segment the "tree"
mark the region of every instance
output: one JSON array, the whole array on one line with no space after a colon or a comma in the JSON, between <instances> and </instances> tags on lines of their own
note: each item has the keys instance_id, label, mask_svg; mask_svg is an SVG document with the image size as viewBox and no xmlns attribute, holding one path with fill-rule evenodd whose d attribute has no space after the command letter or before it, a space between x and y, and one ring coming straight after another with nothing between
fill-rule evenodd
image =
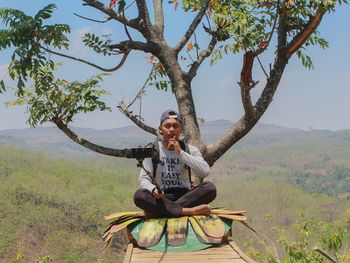
<instances>
[{"instance_id":1,"label":"tree","mask_svg":"<svg viewBox=\"0 0 350 263\"><path fill-rule=\"evenodd\" d=\"M139 94L141 97L145 85L153 85L158 89L167 89L169 84L176 99L179 111L183 119L183 132L186 141L199 147L205 158L211 166L233 145L248 133L260 119L272 101L288 61L295 54L301 59L304 67L312 68L312 60L304 53L308 46L317 45L323 48L328 46L327 41L320 37L317 29L324 15L329 12L333 12L336 4L347 3L347 0L301 0L270 0L266 1L254 0L245 1L235 0L182 0L182 8L187 12L197 12L193 20L175 46L170 46L164 36L164 16L162 0L154 0L152 5L144 0L136 0L132 2L109 0L107 5L95 0L84 0L82 5L93 8L107 16L107 20L98 22L116 21L125 29L126 40L114 44L110 36L101 37L94 34L86 34L83 40L85 44L99 54L106 56L121 56L120 62L111 69L104 68L85 60L64 54L61 50L70 48L67 35L70 31L69 25L59 24L48 25L47 22L56 6L51 4L42 9L33 18L20 11L7 8L0 9L0 14L7 29L0 31L0 48L5 49L11 47L15 48L9 68L9 75L17 81L19 103L27 104L30 115L29 122L33 127L45 122L52 122L68 136L81 145L99 153L120 157L130 157L130 150L113 149L100 146L79 137L68 126L77 113L111 109L100 99L106 92L97 87L104 74L98 75L84 82L70 81L55 78L54 73L55 64L50 55L53 54L87 64L105 72L115 72L123 66L130 52L139 51L151 54L149 58L152 65L152 70ZM240 78L241 99L244 110L244 115L214 143L207 145L202 141L191 86L199 68L209 56L214 62L229 52L244 53ZM251 91L257 84L252 75L254 66L261 66L266 77L266 83L258 99L254 102L251 97ZM156 135L156 129L148 126L130 110L131 102L128 106L122 101L118 108L138 126L148 132ZM258 57L270 49L274 54L274 61L269 70L264 69ZM196 40L196 31L204 32L210 36L210 40L206 48L200 49ZM191 63L188 70L183 65L181 52L185 49L187 53L192 52ZM136 17L129 19L126 14L133 8L137 11ZM31 78L34 82L33 89L24 88ZM178 0L169 1L178 9ZM135 38L133 32L138 32L140 37ZM5 84L1 82L1 89L5 91ZM199 26L203 19L203 27Z\"/></svg>"}]
</instances>

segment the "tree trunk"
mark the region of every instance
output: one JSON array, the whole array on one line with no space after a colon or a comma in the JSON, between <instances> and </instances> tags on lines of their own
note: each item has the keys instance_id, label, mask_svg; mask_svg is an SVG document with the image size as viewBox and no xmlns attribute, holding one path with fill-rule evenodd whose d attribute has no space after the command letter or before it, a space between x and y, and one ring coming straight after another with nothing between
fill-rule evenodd
<instances>
[{"instance_id":1,"label":"tree trunk","mask_svg":"<svg viewBox=\"0 0 350 263\"><path fill-rule=\"evenodd\" d=\"M165 50L159 58L165 68L166 71L171 82L172 87L174 91L178 107L178 110L181 116L182 120L182 130L184 135L187 142L198 147L203 151L205 147L201 139L199 127L192 94L191 85L191 80L181 68L178 62L176 52L169 48ZM163 50L167 48L163 48Z\"/></svg>"}]
</instances>

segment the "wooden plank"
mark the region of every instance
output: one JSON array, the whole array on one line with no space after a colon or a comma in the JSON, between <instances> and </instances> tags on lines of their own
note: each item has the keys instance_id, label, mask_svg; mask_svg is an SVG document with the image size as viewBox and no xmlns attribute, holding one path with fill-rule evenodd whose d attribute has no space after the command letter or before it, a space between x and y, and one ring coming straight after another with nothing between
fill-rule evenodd
<instances>
[{"instance_id":1,"label":"wooden plank","mask_svg":"<svg viewBox=\"0 0 350 263\"><path fill-rule=\"evenodd\" d=\"M250 258L240 250L236 243L232 241L229 241L229 245L240 255L243 260L245 260L245 262L250 263L257 263L252 259Z\"/></svg>"},{"instance_id":2,"label":"wooden plank","mask_svg":"<svg viewBox=\"0 0 350 263\"><path fill-rule=\"evenodd\" d=\"M219 258L224 256L226 257L235 258L239 258L240 256L239 254L235 253L230 253L232 254L226 253L221 253L223 254L218 253L212 254L195 254L177 253L171 253L173 254L167 253L165 253L161 255L147 255L137 254L139 255L133 254L133 258L140 258L138 257L147 258L165 257L168 258L184 258L192 256L195 257L217 257Z\"/></svg>"},{"instance_id":3,"label":"wooden plank","mask_svg":"<svg viewBox=\"0 0 350 263\"><path fill-rule=\"evenodd\" d=\"M157 262L158 263L201 263L205 262L220 263L245 263L247 262L240 258L241 259L205 259L192 258L188 258L184 260L183 259L179 260L164 260L162 259L158 260L152 259L148 260L142 259L136 261L132 261L132 262L137 263L153 263Z\"/></svg>"},{"instance_id":4,"label":"wooden plank","mask_svg":"<svg viewBox=\"0 0 350 263\"><path fill-rule=\"evenodd\" d=\"M130 263L132 258L133 250L133 244L131 243L129 243L127 247L126 253L124 259L123 263Z\"/></svg>"},{"instance_id":5,"label":"wooden plank","mask_svg":"<svg viewBox=\"0 0 350 263\"><path fill-rule=\"evenodd\" d=\"M134 248L131 262L136 263L151 263L155 262L174 263L188 263L186 262L195 263L209 262L216 263L226 263L230 262L235 263L246 263L247 261L243 260L240 254L239 254L233 249L231 245L226 243L226 244L221 246L209 248L204 250L191 252L177 253L172 252L166 253L144 249Z\"/></svg>"},{"instance_id":6,"label":"wooden plank","mask_svg":"<svg viewBox=\"0 0 350 263\"><path fill-rule=\"evenodd\" d=\"M229 255L233 257L237 257L241 256L237 253L232 251L231 253L225 253L227 252L221 253L220 252L210 253L197 254L191 253L171 253L171 252L160 254L149 254L145 255L141 254L137 254L133 253L133 256L136 257L141 257L139 256L148 257L156 257L160 256L175 257L195 256L210 256L225 255Z\"/></svg>"},{"instance_id":7,"label":"wooden plank","mask_svg":"<svg viewBox=\"0 0 350 263\"><path fill-rule=\"evenodd\" d=\"M195 251L189 252L185 252L183 253L192 254L200 254L214 252L216 251L221 252L227 252L231 253L234 252L234 251L231 246L227 243L226 244L217 246L209 247L211 248ZM134 249L134 253L137 254L137 253L148 254L163 254L163 252L140 248L135 247ZM173 252L176 254L179 254L175 252Z\"/></svg>"},{"instance_id":8,"label":"wooden plank","mask_svg":"<svg viewBox=\"0 0 350 263\"><path fill-rule=\"evenodd\" d=\"M201 260L205 262L208 260L225 259L233 260L236 259L241 259L241 257L237 257L219 256L204 256L200 257L196 256L178 257L169 257L163 256L165 257L152 257L148 258L142 257L134 258L133 256L132 262L134 262L140 260L152 260L155 262L161 260L162 260L165 262L169 260L176 260L180 261L187 260L193 258L194 258L197 260Z\"/></svg>"},{"instance_id":9,"label":"wooden plank","mask_svg":"<svg viewBox=\"0 0 350 263\"><path fill-rule=\"evenodd\" d=\"M212 252L205 252L201 253L185 252L181 253L171 252L166 252L167 255L184 255L182 254L189 255L195 255L193 256L200 255L209 255L222 254L226 254L239 255L236 251L232 251L226 252L228 251L216 251ZM165 254L163 253L132 253L136 256L140 255L145 256L157 256Z\"/></svg>"}]
</instances>

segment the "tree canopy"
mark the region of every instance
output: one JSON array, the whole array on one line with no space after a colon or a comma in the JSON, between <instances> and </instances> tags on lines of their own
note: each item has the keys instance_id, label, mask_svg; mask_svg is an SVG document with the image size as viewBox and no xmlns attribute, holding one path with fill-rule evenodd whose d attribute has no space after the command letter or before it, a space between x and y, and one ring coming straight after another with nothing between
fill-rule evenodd
<instances>
[{"instance_id":1,"label":"tree canopy","mask_svg":"<svg viewBox=\"0 0 350 263\"><path fill-rule=\"evenodd\" d=\"M69 41L70 26L65 24L50 24L50 19L56 7L53 3L38 11L36 15L30 16L19 10L1 7L0 13L5 29L0 31L0 51L9 48L14 49L9 68L9 76L17 81L18 97L16 103L27 104L30 115L28 122L32 127L47 122L52 122L68 136L76 142L96 152L119 157L129 157L130 151L123 149L114 149L100 146L81 138L70 129L69 125L77 114L101 110L111 110L101 98L107 92L99 86L105 73L98 74L85 81L66 81L55 76L55 58L62 57L91 66L102 72L112 73L121 68L127 60L130 53L136 51L148 54L152 69L138 95L142 97L145 86L153 86L160 90L168 90L174 94L178 108L183 120L183 132L185 140L199 147L208 163L212 165L233 145L248 133L259 120L271 103L288 62L293 55L297 55L307 69L312 67L312 60L306 53L309 46L317 45L324 49L329 43L321 37L317 29L324 15L333 12L336 4L347 3L347 0L286 0L250 1L230 0L173 0L166 4L174 5L174 13L179 8L183 9L187 15L193 17L187 29L174 46L170 45L165 36L166 28L165 24L166 16L162 0L147 1L143 0L128 1L122 0L99 1L93 0L82 0L83 8L92 8L105 16L105 20L96 20L78 15L80 19L84 19L99 23L117 22L125 31L124 39L115 43L111 35L84 34L83 43L99 55L111 57L114 62L116 56L120 58L118 64L111 68L107 68L65 53L70 48ZM199 126L200 119L197 115L192 90L192 81L197 77L197 73L203 62L210 59L213 64L228 53L243 54L239 86L244 113L239 120L212 144L206 144L202 141ZM135 100L130 103L120 102L118 108L138 126L146 131L156 135L156 129L145 124L130 108ZM251 92L258 83L253 76L254 67L261 67L267 80L257 100L252 99ZM259 58L267 52L275 54L268 70L262 66ZM196 34L207 34L210 39L204 48L199 46ZM1 81L0 91L6 91L5 83ZM183 61L188 57L189 65Z\"/></svg>"}]
</instances>

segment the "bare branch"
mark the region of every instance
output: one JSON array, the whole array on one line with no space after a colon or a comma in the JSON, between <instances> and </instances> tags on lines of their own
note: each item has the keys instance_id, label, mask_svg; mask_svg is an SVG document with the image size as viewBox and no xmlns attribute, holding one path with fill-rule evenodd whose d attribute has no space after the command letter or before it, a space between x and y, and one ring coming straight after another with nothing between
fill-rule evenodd
<instances>
[{"instance_id":1,"label":"bare branch","mask_svg":"<svg viewBox=\"0 0 350 263\"><path fill-rule=\"evenodd\" d=\"M316 247L315 246L314 251L315 251L319 253L326 258L331 262L334 263L338 263L338 261L337 261L330 256L330 255L320 248Z\"/></svg>"},{"instance_id":2,"label":"bare branch","mask_svg":"<svg viewBox=\"0 0 350 263\"><path fill-rule=\"evenodd\" d=\"M129 149L114 149L97 145L85 139L79 137L78 135L68 128L67 124L62 121L61 119L57 118L52 118L52 122L71 139L82 146L95 152L107 155L118 157L122 157L131 158L132 154L131 150Z\"/></svg>"},{"instance_id":3,"label":"bare branch","mask_svg":"<svg viewBox=\"0 0 350 263\"><path fill-rule=\"evenodd\" d=\"M223 33L218 31L220 30L215 30L215 31L210 28L209 28L204 25L203 26L203 27L206 32L214 37L215 36L218 41L224 41L230 38L230 35L227 33Z\"/></svg>"},{"instance_id":4,"label":"bare branch","mask_svg":"<svg viewBox=\"0 0 350 263\"><path fill-rule=\"evenodd\" d=\"M142 96L142 94L145 88L146 88L149 81L150 80L154 70L153 71L153 66L152 69L144 84L135 97L129 104L127 107L128 108L130 108L132 105L136 100L138 98L141 96Z\"/></svg>"},{"instance_id":5,"label":"bare branch","mask_svg":"<svg viewBox=\"0 0 350 263\"><path fill-rule=\"evenodd\" d=\"M125 24L123 25L124 27L125 32L128 37L129 40L132 41L133 41L132 37L131 36L126 25Z\"/></svg>"},{"instance_id":6,"label":"bare branch","mask_svg":"<svg viewBox=\"0 0 350 263\"><path fill-rule=\"evenodd\" d=\"M206 0L204 4L192 22L187 31L183 37L177 44L174 49L177 53L181 51L183 47L184 47L191 37L197 27L202 19L208 7L210 0Z\"/></svg>"},{"instance_id":7,"label":"bare branch","mask_svg":"<svg viewBox=\"0 0 350 263\"><path fill-rule=\"evenodd\" d=\"M78 61L96 68L102 71L108 72L112 72L116 71L121 68L124 64L128 56L130 51L125 51L125 52L122 59L119 64L114 67L109 69L105 68L102 67L90 62L89 61L78 58L64 54L54 51L42 46L39 43L40 48L41 48L50 53L63 57L73 60Z\"/></svg>"},{"instance_id":8,"label":"bare branch","mask_svg":"<svg viewBox=\"0 0 350 263\"><path fill-rule=\"evenodd\" d=\"M199 45L198 44L196 33L195 32L193 33L194 37L195 45L196 55L197 61L199 58L199 53L198 49Z\"/></svg>"},{"instance_id":9,"label":"bare branch","mask_svg":"<svg viewBox=\"0 0 350 263\"><path fill-rule=\"evenodd\" d=\"M231 146L237 142L247 134L254 126L257 123L258 119L251 119L249 120L244 116L237 122L228 130L214 143L207 146L206 151L202 154L210 166L214 164L216 160L220 158Z\"/></svg>"},{"instance_id":10,"label":"bare branch","mask_svg":"<svg viewBox=\"0 0 350 263\"><path fill-rule=\"evenodd\" d=\"M113 18L109 17L105 20L97 20L85 17L80 15L76 13L73 13L74 15L83 19L94 22L99 23L105 23L111 20Z\"/></svg>"},{"instance_id":11,"label":"bare branch","mask_svg":"<svg viewBox=\"0 0 350 263\"><path fill-rule=\"evenodd\" d=\"M152 134L157 136L157 131L156 129L149 126L148 126L141 121L140 120L137 116L133 115L131 111L129 111L127 107L124 103L125 102L119 102L119 103L118 107L121 112L132 121L139 127L147 132L151 133Z\"/></svg>"},{"instance_id":12,"label":"bare branch","mask_svg":"<svg viewBox=\"0 0 350 263\"><path fill-rule=\"evenodd\" d=\"M205 17L207 21L208 25L208 28L211 30L212 29L209 17L208 17L207 13L205 13ZM204 25L203 24L203 26L204 26Z\"/></svg>"},{"instance_id":13,"label":"bare branch","mask_svg":"<svg viewBox=\"0 0 350 263\"><path fill-rule=\"evenodd\" d=\"M263 66L259 57L259 53L258 55L257 52L253 50L253 51L255 55L255 56L257 59L261 68L262 69L264 74L265 74L266 78L268 78L269 77L264 67Z\"/></svg>"},{"instance_id":14,"label":"bare branch","mask_svg":"<svg viewBox=\"0 0 350 263\"><path fill-rule=\"evenodd\" d=\"M247 134L254 126L259 120L268 107L272 101L277 88L283 73L285 67L288 61L284 55L285 54L281 52L277 54L274 66L270 73L270 77L268 78L264 89L261 95L256 103L253 109L255 114L249 115L246 114L241 117L241 119L225 132L217 141L210 145L208 145L206 150L203 155L210 165L214 164L216 160L226 152L231 146L237 142Z\"/></svg>"},{"instance_id":15,"label":"bare branch","mask_svg":"<svg viewBox=\"0 0 350 263\"><path fill-rule=\"evenodd\" d=\"M163 4L163 0L153 0L155 16L155 23L154 25L156 29L159 33L161 35L163 35L164 31L164 21Z\"/></svg>"},{"instance_id":16,"label":"bare branch","mask_svg":"<svg viewBox=\"0 0 350 263\"><path fill-rule=\"evenodd\" d=\"M191 55L189 51L186 51L187 54L192 62L193 64L195 62Z\"/></svg>"},{"instance_id":17,"label":"bare branch","mask_svg":"<svg viewBox=\"0 0 350 263\"><path fill-rule=\"evenodd\" d=\"M121 13L116 13L113 9L109 8L99 1L93 0L82 0L86 3L84 4L95 8L101 11L106 14L113 19L116 20L121 23L127 25L131 27L139 30L139 20L138 18L129 20Z\"/></svg>"},{"instance_id":18,"label":"bare branch","mask_svg":"<svg viewBox=\"0 0 350 263\"><path fill-rule=\"evenodd\" d=\"M149 40L151 37L152 39L153 28L150 18L148 8L146 3L145 0L136 0L137 5L138 9L138 16L140 20L140 31L147 40Z\"/></svg>"},{"instance_id":19,"label":"bare branch","mask_svg":"<svg viewBox=\"0 0 350 263\"><path fill-rule=\"evenodd\" d=\"M263 114L265 112L269 105L272 101L275 93L284 71L286 64L287 66L288 60L283 53L278 53L276 58L275 61L273 68L270 73L270 77L268 78L265 86L261 94L254 107L255 109L255 117L259 119Z\"/></svg>"},{"instance_id":20,"label":"bare branch","mask_svg":"<svg viewBox=\"0 0 350 263\"><path fill-rule=\"evenodd\" d=\"M278 40L277 47L278 45L277 52L281 53L282 52L283 52L286 46L287 42L287 25L286 20L288 16L285 11L284 8L279 8L278 10L279 18L278 29L277 27Z\"/></svg>"},{"instance_id":21,"label":"bare branch","mask_svg":"<svg viewBox=\"0 0 350 263\"><path fill-rule=\"evenodd\" d=\"M254 111L252 103L250 93L250 89L252 88L254 81L253 83L252 76L252 72L254 61L255 55L253 51L249 51L244 54L243 65L241 73L240 85L241 89L241 96L242 102L245 112L247 118L249 118L253 117Z\"/></svg>"},{"instance_id":22,"label":"bare branch","mask_svg":"<svg viewBox=\"0 0 350 263\"><path fill-rule=\"evenodd\" d=\"M314 33L321 21L325 12L324 10L318 10L316 13L310 20L306 25L302 31L298 33L287 47L286 52L287 59L288 58L289 59L293 54L295 52L305 43L310 36L310 35Z\"/></svg>"},{"instance_id":23,"label":"bare branch","mask_svg":"<svg viewBox=\"0 0 350 263\"><path fill-rule=\"evenodd\" d=\"M206 58L210 56L214 49L218 41L217 40L216 36L212 36L212 38L209 44L207 49L203 50L199 53L197 61L194 62L191 67L188 73L189 77L192 79L196 76L198 68L199 68L202 63Z\"/></svg>"},{"instance_id":24,"label":"bare branch","mask_svg":"<svg viewBox=\"0 0 350 263\"><path fill-rule=\"evenodd\" d=\"M117 44L113 44L108 47L112 50L114 49L118 49L122 51L126 49L138 50L146 52L150 52L154 49L153 48L150 44L138 41L134 41L126 40L127 41L123 41Z\"/></svg>"}]
</instances>

